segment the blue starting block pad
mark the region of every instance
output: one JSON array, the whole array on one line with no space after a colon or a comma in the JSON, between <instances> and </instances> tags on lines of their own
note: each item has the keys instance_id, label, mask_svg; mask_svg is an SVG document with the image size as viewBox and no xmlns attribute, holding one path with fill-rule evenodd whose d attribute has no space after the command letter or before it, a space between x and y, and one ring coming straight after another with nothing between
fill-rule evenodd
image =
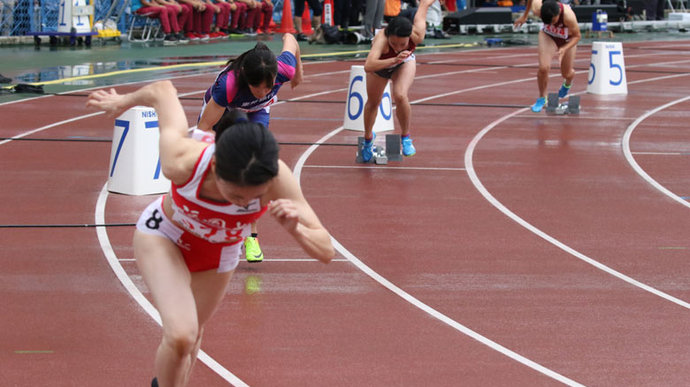
<instances>
[{"instance_id":1,"label":"blue starting block pad","mask_svg":"<svg viewBox=\"0 0 690 387\"><path fill-rule=\"evenodd\" d=\"M388 161L402 161L401 144L401 136L398 134L387 134L385 137L385 147L374 144L373 147L373 156L369 163L380 164L388 164ZM364 137L358 137L356 159L356 163L364 163L361 153L364 141Z\"/></svg>"}]
</instances>

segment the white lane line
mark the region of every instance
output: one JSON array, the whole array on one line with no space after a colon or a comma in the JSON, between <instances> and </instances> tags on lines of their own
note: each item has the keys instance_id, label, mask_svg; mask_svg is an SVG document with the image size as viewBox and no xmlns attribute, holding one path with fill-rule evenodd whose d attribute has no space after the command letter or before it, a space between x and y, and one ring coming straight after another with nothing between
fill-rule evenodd
<instances>
[{"instance_id":1,"label":"white lane line","mask_svg":"<svg viewBox=\"0 0 690 387\"><path fill-rule=\"evenodd\" d=\"M160 316L157 311L136 287L122 267L110 243L105 227L97 227L96 230L101 247L111 268L126 289L142 308L161 326ZM237 377L202 350L200 350L198 358L210 368L228 382L238 387L249 386ZM96 219L105 219L105 202L108 194L107 183L103 188L96 207ZM295 98L293 100L303 99L325 94L347 90L347 88L320 92ZM179 97L191 95L199 92L198 90L190 92L179 94ZM76 118L69 121L89 117L103 112L99 112L93 114ZM282 102L277 102L274 106ZM25 135L32 134L27 132Z\"/></svg>"},{"instance_id":2,"label":"white lane line","mask_svg":"<svg viewBox=\"0 0 690 387\"><path fill-rule=\"evenodd\" d=\"M101 244L101 246L108 260L111 267L116 274L120 271L126 276L127 276L123 269L119 264L112 248L110 245L106 230L102 227L97 227L97 233L99 237L99 241L105 242L105 245ZM200 351L199 355L199 359L213 369L216 370L216 366L220 369L227 371L227 374L220 374L224 379L228 380L236 377L219 364L213 359L204 352ZM537 370L550 376L553 374L557 376L553 378L557 378L560 377L565 379L564 383L572 385L579 385L579 384L566 378L561 376L553 371L547 369L541 370L542 366L535 363L534 362L534 366L529 365L533 363L530 359L525 359L525 362L521 361L522 363L527 365ZM57 125L73 121L84 118L90 117L98 114L102 114L102 112L97 112L92 114L86 115L68 120L62 121L62 122L50 125L28 132L22 134L14 137L16 138L20 138L25 136L36 132L40 130L44 130ZM524 357L507 349L504 350L508 352L505 352L499 348L505 348L498 344L494 344L498 347L493 348L505 354L510 357L519 361ZM464 332L464 333L476 338L483 338L488 343L493 343L491 340L487 339L480 335L466 328L460 324L456 323L459 327L463 327L465 329L469 331L468 333ZM302 157L298 163L299 170L296 166L295 170L297 171L296 176L299 182L300 171L306 159L304 156L304 160ZM340 127L329 134L323 137L322 140L328 139L343 129L344 128ZM332 90L324 92L312 94L312 96L315 95L327 94L333 92L337 92L347 90L347 88L341 88L343 89ZM310 154L316 149L317 145L312 145L303 156ZM236 386L247 386L241 380L237 379ZM449 73L452 74L456 74L468 72L473 72L476 70L470 70L466 71L460 71ZM16 103L31 100L36 98L31 98L22 100L8 102L11 103ZM125 84L139 84L145 82L139 81L134 81L132 82L124 83ZM185 95L189 95L205 91L204 89L203 91L199 91L182 94L179 96ZM160 324L160 318L152 316L156 322ZM492 85L495 86L503 84L513 83L512 81L510 82L503 82L498 84ZM103 208L99 209L104 212L105 203L105 199L103 199ZM497 68L490 68L486 69L481 69L485 71L491 70L495 70ZM521 81L532 80L533 77L520 80ZM148 303L148 300L144 297L142 302ZM113 261L111 262L110 258L108 254L112 254ZM7 140L3 142L0 142L0 146L1 145L11 140ZM134 290L140 294L141 294L135 286L134 285ZM187 75L179 78L191 77L193 75ZM99 89L105 87L94 87L90 89ZM445 73L436 75L437 76L441 76L446 75ZM107 191L104 185L105 194L107 197ZM102 215L100 219L104 219L104 214L100 214ZM473 90L480 89L484 87L474 88ZM42 96L37 98L43 98L50 96ZM299 97L300 100L308 96ZM96 217L98 218L98 204ZM163 79L169 79L174 77L170 77L168 78L160 78ZM426 76L423 78L429 78L432 76ZM443 315L437 312L439 316L443 316ZM107 87L115 87L114 85ZM347 251L343 247L342 250ZM133 298L137 298L132 294ZM337 242L336 240L337 245L341 245ZM470 332L474 335L470 335L469 333ZM427 98L427 100L432 98ZM119 266L119 270L117 269ZM485 341L479 340L483 342ZM100 196L99 201L100 203Z\"/></svg>"},{"instance_id":3,"label":"white lane line","mask_svg":"<svg viewBox=\"0 0 690 387\"><path fill-rule=\"evenodd\" d=\"M685 156L690 155L690 152L630 152L631 155L653 155L672 156Z\"/></svg>"},{"instance_id":4,"label":"white lane line","mask_svg":"<svg viewBox=\"0 0 690 387\"><path fill-rule=\"evenodd\" d=\"M263 262L305 262L322 263L319 260L310 258L293 258L295 259L287 258L264 258ZM349 260L342 258L335 258L330 262L349 262Z\"/></svg>"},{"instance_id":5,"label":"white lane line","mask_svg":"<svg viewBox=\"0 0 690 387\"><path fill-rule=\"evenodd\" d=\"M106 228L100 225L96 230L100 246L111 268L130 295L152 318L157 323L161 325L160 317L157 311L136 287L120 264L109 241ZM237 387L250 387L221 365L202 350L199 350L198 359L200 360L225 380ZM103 112L97 112L88 114L61 121L13 136L11 139L0 141L0 146L15 139L21 138L50 128L79 120L103 114ZM100 192L95 210L95 218L104 222L95 224L105 224L105 204L108 193L106 183Z\"/></svg>"},{"instance_id":6,"label":"white lane line","mask_svg":"<svg viewBox=\"0 0 690 387\"><path fill-rule=\"evenodd\" d=\"M295 259L287 258L264 258L262 262L309 262L320 263L321 261L311 258L293 258ZM118 262L136 262L136 258L118 258ZM349 262L347 259L339 258L335 258L330 262Z\"/></svg>"},{"instance_id":7,"label":"white lane line","mask_svg":"<svg viewBox=\"0 0 690 387\"><path fill-rule=\"evenodd\" d=\"M53 123L39 128L22 133L5 140L0 141L0 145L10 142L17 139L25 137L29 135L37 133L47 129L69 123L75 121L99 115L105 113L101 112L96 112L89 114L80 116Z\"/></svg>"},{"instance_id":8,"label":"white lane line","mask_svg":"<svg viewBox=\"0 0 690 387\"><path fill-rule=\"evenodd\" d=\"M336 169L384 169L407 170L421 170L428 171L432 170L437 171L464 171L466 168L436 167L408 167L382 166L346 166L324 165L304 165L304 168L313 168Z\"/></svg>"},{"instance_id":9,"label":"white lane line","mask_svg":"<svg viewBox=\"0 0 690 387\"><path fill-rule=\"evenodd\" d=\"M675 100L651 110L642 115L629 126L623 136L622 143L623 152L627 161L635 171L639 175L652 186L673 200L690 209L690 203L689 203L660 184L645 172L636 161L630 150L630 139L632 134L639 124L646 119L656 113L677 104L690 100L690 96L686 96L686 97Z\"/></svg>"},{"instance_id":10,"label":"white lane line","mask_svg":"<svg viewBox=\"0 0 690 387\"><path fill-rule=\"evenodd\" d=\"M581 384L539 364L497 343L461 324L426 304L397 286L370 268L349 251L337 240L333 237L331 237L332 242L337 251L344 256L361 271L386 288L395 294L426 313L453 328L477 341L506 356L543 374L567 385L574 386L581 386ZM317 148L321 144L325 142L343 130L342 126L337 128L317 141L316 144L312 145L301 155L294 168L293 173L301 186L301 172L308 158Z\"/></svg>"},{"instance_id":11,"label":"white lane line","mask_svg":"<svg viewBox=\"0 0 690 387\"><path fill-rule=\"evenodd\" d=\"M398 296L442 322L466 335L514 360L562 383L573 386L580 386L581 384L539 364L507 348L472 330L436 310L412 296L370 268L349 251L332 236L332 240L337 251L348 259L363 272ZM465 154L465 167L470 178L474 177L473 184L485 197L490 203L523 226L550 242L562 248L567 252L587 262L600 269L613 274L617 272L578 252L546 234L518 217L499 202L485 189L477 177L472 165L472 154L469 147ZM342 126L318 140L305 151L296 163L293 173L301 185L301 173L309 156L322 144L343 130ZM460 90L410 102L416 103L455 94L513 83L521 82L535 79L531 77L515 81L510 81ZM475 136L469 146L473 149L481 138L494 126L501 122L528 110L530 108L523 108L500 119L486 127ZM662 296L665 294L622 274L618 273L617 277L651 292ZM683 305L685 303L670 296L665 295Z\"/></svg>"},{"instance_id":12,"label":"white lane line","mask_svg":"<svg viewBox=\"0 0 690 387\"><path fill-rule=\"evenodd\" d=\"M474 151L479 141L491 130L499 124L508 119L527 110L528 107L502 117L491 123L480 131L471 141L465 153L465 167L472 183L479 192L496 208L510 218L522 226L543 239L566 252L587 263L607 273L632 285L669 301L690 310L690 304L687 302L672 296L653 287L636 280L601 263L577 251L539 229L515 214L494 197L482 184L475 171L473 164L473 159ZM666 79L668 77L659 77L646 79L647 83L662 79ZM690 207L690 204L678 198L685 205Z\"/></svg>"}]
</instances>

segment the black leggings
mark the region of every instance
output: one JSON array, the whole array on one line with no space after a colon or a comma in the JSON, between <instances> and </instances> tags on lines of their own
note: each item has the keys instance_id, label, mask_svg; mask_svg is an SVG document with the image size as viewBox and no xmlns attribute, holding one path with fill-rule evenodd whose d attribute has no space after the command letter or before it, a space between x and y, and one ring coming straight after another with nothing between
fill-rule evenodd
<instances>
[{"instance_id":1,"label":"black leggings","mask_svg":"<svg viewBox=\"0 0 690 387\"><path fill-rule=\"evenodd\" d=\"M323 13L321 4L318 0L295 0L294 15L298 17L302 16L304 12L305 1L306 1L313 12L313 17L320 17ZM289 1L291 0L284 0Z\"/></svg>"}]
</instances>

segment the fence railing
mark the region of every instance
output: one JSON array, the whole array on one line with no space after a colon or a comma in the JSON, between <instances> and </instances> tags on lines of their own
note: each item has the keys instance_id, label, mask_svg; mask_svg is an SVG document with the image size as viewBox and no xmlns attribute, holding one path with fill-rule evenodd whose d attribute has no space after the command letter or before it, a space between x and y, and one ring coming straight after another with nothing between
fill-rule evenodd
<instances>
[{"instance_id":1,"label":"fence railing","mask_svg":"<svg viewBox=\"0 0 690 387\"><path fill-rule=\"evenodd\" d=\"M26 35L31 32L48 32L57 31L60 2L66 0L0 0L0 36L19 36ZM120 30L126 30L128 19L124 14L130 12L125 6L127 0L89 0L94 2L94 21L102 21L107 17L114 20Z\"/></svg>"}]
</instances>

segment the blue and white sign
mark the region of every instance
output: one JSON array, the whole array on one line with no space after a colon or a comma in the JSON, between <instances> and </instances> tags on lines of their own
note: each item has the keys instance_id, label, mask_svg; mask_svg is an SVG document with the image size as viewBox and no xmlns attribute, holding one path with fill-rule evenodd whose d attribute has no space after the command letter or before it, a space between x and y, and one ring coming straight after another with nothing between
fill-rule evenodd
<instances>
[{"instance_id":1,"label":"blue and white sign","mask_svg":"<svg viewBox=\"0 0 690 387\"><path fill-rule=\"evenodd\" d=\"M350 76L343 128L352 130L364 131L364 125L363 116L364 106L367 100L366 81L366 74L363 66L351 66ZM395 129L394 128L392 101L389 82L386 86L379 107L373 129L374 132L381 132Z\"/></svg>"},{"instance_id":2,"label":"blue and white sign","mask_svg":"<svg viewBox=\"0 0 690 387\"><path fill-rule=\"evenodd\" d=\"M620 42L593 42L591 59L588 78L587 92L594 94L627 94L627 82L626 77L622 43Z\"/></svg>"},{"instance_id":3,"label":"blue and white sign","mask_svg":"<svg viewBox=\"0 0 690 387\"><path fill-rule=\"evenodd\" d=\"M64 0L60 0L59 5L58 27L57 30L59 32L70 33L74 32L79 33L86 33L91 32L92 29L90 16L91 18L94 13L93 0Z\"/></svg>"},{"instance_id":4,"label":"blue and white sign","mask_svg":"<svg viewBox=\"0 0 690 387\"><path fill-rule=\"evenodd\" d=\"M162 175L159 153L159 141L158 118L154 109L149 107L138 106L130 109L115 120L109 170L108 191L132 195L158 194L167 192L170 188L170 181Z\"/></svg>"}]
</instances>

